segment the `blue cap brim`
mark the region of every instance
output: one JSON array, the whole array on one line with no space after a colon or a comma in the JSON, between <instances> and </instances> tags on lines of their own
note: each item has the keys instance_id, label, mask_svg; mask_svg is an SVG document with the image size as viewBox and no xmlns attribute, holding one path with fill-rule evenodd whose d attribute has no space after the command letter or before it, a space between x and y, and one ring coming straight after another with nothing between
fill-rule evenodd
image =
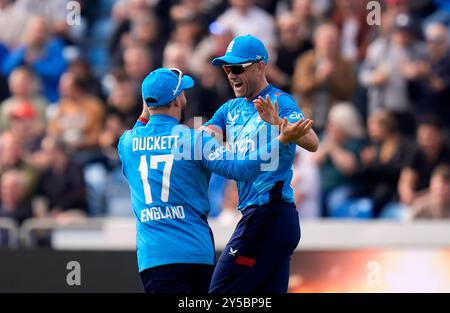
<instances>
[{"instance_id":1,"label":"blue cap brim","mask_svg":"<svg viewBox=\"0 0 450 313\"><path fill-rule=\"evenodd\" d=\"M186 75L183 75L181 83L181 85L180 89L184 90L187 89L192 88L195 84L194 80L190 76Z\"/></svg>"},{"instance_id":2,"label":"blue cap brim","mask_svg":"<svg viewBox=\"0 0 450 313\"><path fill-rule=\"evenodd\" d=\"M235 56L228 55L227 57L226 55L224 56L213 59L212 64L215 66L221 66L227 64L239 64L248 62L253 61L246 58L243 58Z\"/></svg>"}]
</instances>

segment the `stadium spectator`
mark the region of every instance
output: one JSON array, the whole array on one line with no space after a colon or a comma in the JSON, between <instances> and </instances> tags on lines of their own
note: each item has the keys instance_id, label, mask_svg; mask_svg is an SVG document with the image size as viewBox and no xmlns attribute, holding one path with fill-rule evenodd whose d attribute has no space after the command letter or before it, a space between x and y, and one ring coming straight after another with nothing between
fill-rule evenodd
<instances>
[{"instance_id":1,"label":"stadium spectator","mask_svg":"<svg viewBox=\"0 0 450 313\"><path fill-rule=\"evenodd\" d=\"M66 71L73 73L78 77L82 77L83 80L86 81L87 92L91 95L102 99L105 97L103 93L99 79L95 76L92 70L91 66L87 60L83 58L77 58L70 63Z\"/></svg>"},{"instance_id":2,"label":"stadium spectator","mask_svg":"<svg viewBox=\"0 0 450 313\"><path fill-rule=\"evenodd\" d=\"M430 14L423 15L422 28L426 28L429 23L441 23L445 25L450 26L450 3L446 0L432 0L430 6L432 6L431 12L426 12Z\"/></svg>"},{"instance_id":3,"label":"stadium spectator","mask_svg":"<svg viewBox=\"0 0 450 313\"><path fill-rule=\"evenodd\" d=\"M187 13L184 12L198 16L203 25L209 25L217 18L218 12L220 13L225 10L224 5L225 7L227 1L218 1L196 0L181 0L177 3L173 4L170 9L170 16L173 21Z\"/></svg>"},{"instance_id":4,"label":"stadium spectator","mask_svg":"<svg viewBox=\"0 0 450 313\"><path fill-rule=\"evenodd\" d=\"M284 90L290 91L291 87L291 78L294 72L295 62L298 57L304 52L312 48L312 44L309 38L300 32L300 22L292 13L286 13L277 18L277 25L279 36L279 42L275 50L276 60L273 65L269 64L267 75L270 81Z\"/></svg>"},{"instance_id":5,"label":"stadium spectator","mask_svg":"<svg viewBox=\"0 0 450 313\"><path fill-rule=\"evenodd\" d=\"M154 62L155 66L160 66L162 63L162 55L164 47L166 43L166 39L162 38L160 32L160 26L158 18L150 11L143 11L138 13L131 19L128 27L128 31L122 33L119 43L110 46L111 59L114 64L118 65L123 63L123 51L128 47L136 44L146 46L151 52L154 58Z\"/></svg>"},{"instance_id":6,"label":"stadium spectator","mask_svg":"<svg viewBox=\"0 0 450 313\"><path fill-rule=\"evenodd\" d=\"M367 105L369 116L381 108L396 113L396 117L402 125L406 133L411 134L414 128L414 118L410 113L413 108L413 104L409 92L409 84L416 74L419 68L419 61L424 59L425 55L424 45L415 38L415 25L411 16L400 14L395 19L391 36L389 37L381 37L373 42L368 49L367 56L362 66L360 73L360 82L368 88L368 103Z\"/></svg>"},{"instance_id":7,"label":"stadium spectator","mask_svg":"<svg viewBox=\"0 0 450 313\"><path fill-rule=\"evenodd\" d=\"M11 113L19 107L30 106L32 110L36 113L41 128L45 128L46 118L47 101L38 93L38 81L33 71L29 68L24 66L20 66L11 73L9 77L9 89L12 95L0 104L0 129L7 129L10 125Z\"/></svg>"},{"instance_id":8,"label":"stadium spectator","mask_svg":"<svg viewBox=\"0 0 450 313\"><path fill-rule=\"evenodd\" d=\"M211 60L216 57L223 55L226 51L228 44L234 37L234 36L231 30L224 27L220 24L214 21L209 27L210 35L205 37L198 45L189 61L189 70L193 75L198 77L200 81L200 85L215 95L209 102L209 106L204 106L205 112L202 113L203 116L210 117L217 110L220 103L224 103L233 96L232 91L221 70L211 65Z\"/></svg>"},{"instance_id":9,"label":"stadium spectator","mask_svg":"<svg viewBox=\"0 0 450 313\"><path fill-rule=\"evenodd\" d=\"M180 15L174 17L173 21L175 26L171 34L169 43L179 43L185 45L185 50L189 49L191 54L195 48L202 38L204 31L201 19L195 12L189 11L184 11L184 13Z\"/></svg>"},{"instance_id":10,"label":"stadium spectator","mask_svg":"<svg viewBox=\"0 0 450 313\"><path fill-rule=\"evenodd\" d=\"M373 216L378 217L383 208L390 202L398 201L397 188L401 170L406 163L410 156L415 150L414 142L403 136L399 133L398 125L393 114L385 111L378 111L369 118L368 125L368 133L370 140L370 144L361 151L360 157L362 165L361 174L364 178L363 183L364 188L354 197L368 197L373 199Z\"/></svg>"},{"instance_id":11,"label":"stadium spectator","mask_svg":"<svg viewBox=\"0 0 450 313\"><path fill-rule=\"evenodd\" d=\"M23 147L24 153L24 157L27 162L30 162L32 157L33 153L39 150L41 141L45 134L46 127L39 118L36 108L25 102L15 107L9 113L9 130L19 144Z\"/></svg>"},{"instance_id":12,"label":"stadium spectator","mask_svg":"<svg viewBox=\"0 0 450 313\"><path fill-rule=\"evenodd\" d=\"M61 138L66 145L74 152L90 152L94 151L98 148L99 142L98 143L104 116L104 108L102 103L99 99L92 96L87 93L86 80L70 72L66 72L61 79L60 85L61 99L57 109L56 115L49 121L48 134Z\"/></svg>"},{"instance_id":13,"label":"stadium spectator","mask_svg":"<svg viewBox=\"0 0 450 313\"><path fill-rule=\"evenodd\" d=\"M232 30L233 34L236 36L245 35L249 34L261 39L261 40L266 46L269 52L275 47L276 42L274 21L271 15L270 15L262 9L255 5L255 0L229 0L231 7L218 17L216 21L225 27Z\"/></svg>"},{"instance_id":14,"label":"stadium spectator","mask_svg":"<svg viewBox=\"0 0 450 313\"><path fill-rule=\"evenodd\" d=\"M126 48L123 54L124 64L124 68L127 75L132 81L134 86L135 94L138 95L141 93L140 88L141 83L145 77L151 70L154 66L154 61L153 56L150 50L145 46L141 44L137 44Z\"/></svg>"},{"instance_id":15,"label":"stadium spectator","mask_svg":"<svg viewBox=\"0 0 450 313\"><path fill-rule=\"evenodd\" d=\"M322 216L329 216L330 212L350 198L360 185L358 177L361 162L359 156L364 144L364 130L359 116L356 110L351 104L343 103L339 103L332 107L329 113L327 125L323 138L316 153L314 153L312 157L315 163L320 166L322 197Z\"/></svg>"},{"instance_id":16,"label":"stadium spectator","mask_svg":"<svg viewBox=\"0 0 450 313\"><path fill-rule=\"evenodd\" d=\"M398 188L401 202L409 206L429 186L431 174L438 164L450 164L450 150L446 141L442 123L436 116L425 116L421 122L417 130L417 139L418 149L411 157L401 172Z\"/></svg>"},{"instance_id":17,"label":"stadium spectator","mask_svg":"<svg viewBox=\"0 0 450 313\"><path fill-rule=\"evenodd\" d=\"M28 12L21 9L17 7L13 0L0 0L0 29L2 30L0 33L0 42L6 45L9 49L14 49L19 46L21 38L22 38L26 28L28 22L31 16Z\"/></svg>"},{"instance_id":18,"label":"stadium spectator","mask_svg":"<svg viewBox=\"0 0 450 313\"><path fill-rule=\"evenodd\" d=\"M120 137L127 128L124 124L120 116L120 112L112 112L107 113L105 120L102 131L99 137L99 145L106 157L113 161L117 161L117 145ZM117 164L108 164L116 167L120 165L116 163Z\"/></svg>"},{"instance_id":19,"label":"stadium spectator","mask_svg":"<svg viewBox=\"0 0 450 313\"><path fill-rule=\"evenodd\" d=\"M33 15L40 16L49 22L52 29L58 23L62 21L64 22L66 21L67 11L66 6L69 0L41 0L37 2L33 0L15 0L17 8L25 12L27 12Z\"/></svg>"},{"instance_id":20,"label":"stadium spectator","mask_svg":"<svg viewBox=\"0 0 450 313\"><path fill-rule=\"evenodd\" d=\"M14 69L22 65L26 65L32 68L42 80L43 88L43 92L45 96L50 103L56 102L59 98L58 87L59 79L67 65L63 55L63 50L64 46L61 40L51 38L50 31L46 20L42 17L34 17L29 20L24 37L24 41L23 46L12 51L3 64L3 73L9 76Z\"/></svg>"},{"instance_id":21,"label":"stadium spectator","mask_svg":"<svg viewBox=\"0 0 450 313\"><path fill-rule=\"evenodd\" d=\"M219 97L215 89L216 88L205 88L200 84L196 84L186 92L186 97L189 104L186 108L184 114L184 118L183 122L194 128L194 124L193 117L202 117L209 118L215 113L214 109L219 106ZM190 55L186 53L185 45L175 42L167 44L164 54L163 66L166 68L176 68L198 80L196 76L191 74L189 70L189 61ZM199 121L197 128L202 125Z\"/></svg>"},{"instance_id":22,"label":"stadium spectator","mask_svg":"<svg viewBox=\"0 0 450 313\"><path fill-rule=\"evenodd\" d=\"M420 218L435 219L450 218L450 166L446 164L436 166L433 172L431 178L429 191L414 201L411 208L412 218Z\"/></svg>"},{"instance_id":23,"label":"stadium spectator","mask_svg":"<svg viewBox=\"0 0 450 313\"><path fill-rule=\"evenodd\" d=\"M192 56L189 61L189 67L190 71L196 75L200 75L204 66L210 62L211 58L219 56L224 54L230 41L234 38L233 32L225 27L218 23L214 22L209 27L209 35L204 38L197 46L193 52Z\"/></svg>"},{"instance_id":24,"label":"stadium spectator","mask_svg":"<svg viewBox=\"0 0 450 313\"><path fill-rule=\"evenodd\" d=\"M292 83L292 91L303 98L302 107L306 116L312 116L315 122L315 128L320 132L325 126L329 110L336 101L344 101L349 100L355 89L356 79L353 70L352 64L344 59L339 52L339 33L337 28L334 24L326 23L318 27L314 35L314 50L305 53L297 60Z\"/></svg>"},{"instance_id":25,"label":"stadium spectator","mask_svg":"<svg viewBox=\"0 0 450 313\"><path fill-rule=\"evenodd\" d=\"M154 15L152 1L139 0L122 1L124 0L115 2L112 12L112 18L116 23L116 27L109 41L109 53L114 65L118 65L123 63L123 52L131 42L138 38L142 39L152 46L153 40L159 39L155 43L160 43L159 40L168 36L161 24L160 25L159 15L158 18ZM161 55L152 51L155 56L155 63L161 60ZM160 44L164 45L164 41ZM147 26L152 25L152 27Z\"/></svg>"},{"instance_id":26,"label":"stadium spectator","mask_svg":"<svg viewBox=\"0 0 450 313\"><path fill-rule=\"evenodd\" d=\"M420 63L418 70L413 78L412 97L415 99L417 115L422 115L428 113L432 113L440 116L442 120L446 122L447 127L450 127L450 109L448 105L450 101L450 55L449 32L448 28L442 24L438 23L432 23L427 26L425 34L428 48L428 58Z\"/></svg>"},{"instance_id":27,"label":"stadium spectator","mask_svg":"<svg viewBox=\"0 0 450 313\"><path fill-rule=\"evenodd\" d=\"M299 28L300 36L306 40L312 42L313 40L313 35L318 24L323 19L316 13L321 13L315 10L313 0L292 0L292 8L291 12L299 24Z\"/></svg>"},{"instance_id":28,"label":"stadium spectator","mask_svg":"<svg viewBox=\"0 0 450 313\"><path fill-rule=\"evenodd\" d=\"M367 11L366 7L367 1L343 0L336 0L336 7L332 19L339 29L341 35L340 37L341 41L340 46L342 57L350 61L359 63L360 61L364 60L367 48L370 41L370 27L367 22Z\"/></svg>"},{"instance_id":29,"label":"stadium spectator","mask_svg":"<svg viewBox=\"0 0 450 313\"><path fill-rule=\"evenodd\" d=\"M28 189L27 191L28 186L27 179L22 171L14 169L10 169L2 173L0 181L0 217L6 217L13 218L16 222L21 223L26 219L32 216L31 202L27 195Z\"/></svg>"},{"instance_id":30,"label":"stadium spectator","mask_svg":"<svg viewBox=\"0 0 450 313\"><path fill-rule=\"evenodd\" d=\"M80 211L86 213L87 208L86 199L86 188L82 168L70 158L66 151L67 149L63 141L57 139L52 137L46 137L42 142L42 149L40 152L40 168L41 174L36 195L43 197L47 200L49 210L46 215L54 218L63 213L66 215L72 213L79 215Z\"/></svg>"},{"instance_id":31,"label":"stadium spectator","mask_svg":"<svg viewBox=\"0 0 450 313\"><path fill-rule=\"evenodd\" d=\"M9 132L2 132L0 139L0 176L3 176L6 171L11 170L16 170L20 172L24 175L26 186L26 190L27 196L31 195L35 190L38 179L38 173L35 168L26 163L24 159L24 150L19 140L15 137L13 133Z\"/></svg>"},{"instance_id":32,"label":"stadium spectator","mask_svg":"<svg viewBox=\"0 0 450 313\"><path fill-rule=\"evenodd\" d=\"M67 6L70 0L42 0L37 2L33 0L16 0L15 4L18 10L20 10L34 16L39 16L43 18L48 22L48 26L52 34L62 40L66 45L71 46L76 50L74 39L78 39L82 34L82 25L69 25L67 21L69 11ZM78 3L81 4L80 0ZM75 38L77 33L77 38Z\"/></svg>"},{"instance_id":33,"label":"stadium spectator","mask_svg":"<svg viewBox=\"0 0 450 313\"><path fill-rule=\"evenodd\" d=\"M320 182L321 184L320 170L316 163L314 162L312 153L301 148L297 148L296 157L294 164L294 169L292 181L292 185L294 189L294 195L295 203L298 209L300 219L307 218L317 218L321 216L321 210L320 195L321 189Z\"/></svg>"},{"instance_id":34,"label":"stadium spectator","mask_svg":"<svg viewBox=\"0 0 450 313\"><path fill-rule=\"evenodd\" d=\"M119 69L113 72L113 79L111 91L107 99L107 116L117 116L125 127L127 129L131 129L141 112L142 100L140 96L136 95L133 82L126 74L124 71Z\"/></svg>"},{"instance_id":35,"label":"stadium spectator","mask_svg":"<svg viewBox=\"0 0 450 313\"><path fill-rule=\"evenodd\" d=\"M408 0L386 0L387 9L386 10L391 13L395 15L395 16L401 14L407 14L411 13L411 11L410 4Z\"/></svg>"}]
</instances>

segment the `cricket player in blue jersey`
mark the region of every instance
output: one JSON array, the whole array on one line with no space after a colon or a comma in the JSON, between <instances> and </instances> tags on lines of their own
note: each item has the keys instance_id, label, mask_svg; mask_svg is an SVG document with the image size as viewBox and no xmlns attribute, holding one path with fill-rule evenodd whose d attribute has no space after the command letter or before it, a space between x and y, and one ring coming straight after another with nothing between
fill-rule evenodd
<instances>
[{"instance_id":1,"label":"cricket player in blue jersey","mask_svg":"<svg viewBox=\"0 0 450 313\"><path fill-rule=\"evenodd\" d=\"M224 56L214 59L212 64L223 68L234 91L236 98L230 100L221 106L214 115L202 128L233 145L242 141L253 141L266 123L279 126L285 118L292 123L302 123L307 130L305 135L290 143L288 148L280 157L278 168L274 171L261 173L247 181L238 181L239 202L238 207L243 215L216 265L210 288L211 293L236 293L259 292L282 293L287 291L289 276L290 258L300 239L300 228L298 215L294 202L291 184L293 163L297 145L311 151L317 150L318 139L312 128L312 120L305 119L300 109L291 96L268 83L264 72L268 61L268 53L263 43L255 37L248 35L235 37L230 43Z\"/></svg>"},{"instance_id":2,"label":"cricket player in blue jersey","mask_svg":"<svg viewBox=\"0 0 450 313\"><path fill-rule=\"evenodd\" d=\"M211 172L233 179L248 180L258 175L261 171L261 160L258 156L238 159L234 153L225 149L213 138L205 132L192 130L179 124L186 102L184 91L194 85L192 78L183 74L180 70L160 68L154 71L145 78L142 84L142 96L144 100L143 112L133 129L124 133L120 139L118 146L123 171L129 183L131 195L131 205L137 220L137 251L139 272L146 292L159 293L207 293L215 259L214 241L207 220L209 209L207 190ZM288 125L285 120L278 138L268 143L265 147L275 151L277 145L281 155L288 147L288 143L303 135L305 127L299 123Z\"/></svg>"}]
</instances>

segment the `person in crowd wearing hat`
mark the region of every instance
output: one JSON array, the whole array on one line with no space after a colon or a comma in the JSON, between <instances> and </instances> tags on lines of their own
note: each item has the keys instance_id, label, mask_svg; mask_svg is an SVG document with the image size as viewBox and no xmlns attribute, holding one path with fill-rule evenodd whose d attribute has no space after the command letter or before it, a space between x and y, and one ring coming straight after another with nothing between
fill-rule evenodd
<instances>
[{"instance_id":1,"label":"person in crowd wearing hat","mask_svg":"<svg viewBox=\"0 0 450 313\"><path fill-rule=\"evenodd\" d=\"M202 128L215 133L218 138L226 138L228 145L257 140L267 123L278 126L285 119L291 122L307 125L307 132L297 140L289 144L289 148L283 156L276 170L262 173L247 181L238 181L239 201L238 209L244 214L221 256L215 269L210 288L211 293L272 292L287 292L289 274L290 258L300 239L300 231L298 215L294 202L293 190L290 184L293 175L292 169L296 148L296 144L310 151L317 151L318 139L312 128L313 121L305 118L292 97L268 83L265 74L268 58L267 49L259 39L250 35L235 37L230 43L224 56L213 59L213 65L222 67L226 74L236 97L223 104Z\"/></svg>"},{"instance_id":2,"label":"person in crowd wearing hat","mask_svg":"<svg viewBox=\"0 0 450 313\"><path fill-rule=\"evenodd\" d=\"M209 212L208 185L211 172L236 180L249 180L258 175L263 169L259 153L263 147L246 158L239 158L231 151L224 148L207 133L191 129L178 125L187 103L184 91L194 85L194 80L177 69L160 68L150 73L142 83L143 112L132 130L125 132L119 140L118 149L123 171L131 188L131 204L137 220L137 250L139 271L146 292L155 293L207 293L215 260L212 234L207 222L207 217ZM277 150L281 158L287 153L288 143L296 140L308 131L307 126L300 123L290 124L285 120L281 128L281 134L265 146L272 153Z\"/></svg>"}]
</instances>

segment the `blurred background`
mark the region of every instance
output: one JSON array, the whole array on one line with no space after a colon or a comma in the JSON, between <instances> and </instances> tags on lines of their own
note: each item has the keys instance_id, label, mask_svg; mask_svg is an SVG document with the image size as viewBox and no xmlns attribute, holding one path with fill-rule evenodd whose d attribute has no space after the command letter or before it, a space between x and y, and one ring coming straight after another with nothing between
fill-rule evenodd
<instances>
[{"instance_id":1,"label":"blurred background","mask_svg":"<svg viewBox=\"0 0 450 313\"><path fill-rule=\"evenodd\" d=\"M450 0L278 0L0 0L0 291L65 291L66 260L82 259L91 266L92 282L81 285L88 291L139 291L134 252L134 223L127 183L121 172L116 146L123 131L132 127L142 110L140 84L149 72L159 67L176 67L195 78L196 86L187 92L188 105L184 123L193 128L194 116L206 121L233 94L223 70L210 66L211 59L224 53L233 36L249 34L259 37L269 49L268 80L292 95L306 115L315 120L315 129L321 141L319 150L313 154L298 148L292 183L303 230L301 242L293 259L290 291L450 291L450 141ZM215 235L217 252L223 248L239 218L236 184L213 174L210 185L211 214L209 219ZM374 270L381 278L372 286L366 279ZM30 268L30 257L37 262Z\"/></svg>"}]
</instances>

